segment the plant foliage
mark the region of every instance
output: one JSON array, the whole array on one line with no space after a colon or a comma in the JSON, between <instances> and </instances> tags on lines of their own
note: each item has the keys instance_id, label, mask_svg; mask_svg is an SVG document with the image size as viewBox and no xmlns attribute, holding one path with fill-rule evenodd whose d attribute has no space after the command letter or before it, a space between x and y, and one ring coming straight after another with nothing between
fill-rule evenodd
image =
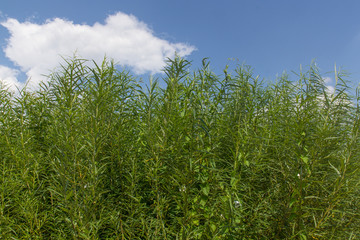
<instances>
[{"instance_id":1,"label":"plant foliage","mask_svg":"<svg viewBox=\"0 0 360 240\"><path fill-rule=\"evenodd\" d=\"M254 75L250 66L242 65L231 71L226 68L223 77L213 74L206 58L200 69L190 72L190 61L177 57L169 60L163 71L163 83L153 79L144 88L129 72L117 70L112 61L105 60L100 64L93 62L91 68L85 59L70 59L49 77L49 81L32 92L25 89L14 95L1 86L0 94L0 239L360 239L360 177L359 173L360 145L359 128L360 121L359 89L353 97L352 91L341 72L335 72L336 88L334 92L329 92L315 64L310 65L307 71L298 73L296 82L284 74L274 83L265 84Z\"/></svg>"}]
</instances>

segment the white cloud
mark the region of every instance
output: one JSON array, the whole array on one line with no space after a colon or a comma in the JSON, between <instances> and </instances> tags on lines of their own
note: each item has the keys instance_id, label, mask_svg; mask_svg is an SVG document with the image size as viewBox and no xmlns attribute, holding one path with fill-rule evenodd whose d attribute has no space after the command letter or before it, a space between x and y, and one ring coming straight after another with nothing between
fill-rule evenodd
<instances>
[{"instance_id":1,"label":"white cloud","mask_svg":"<svg viewBox=\"0 0 360 240\"><path fill-rule=\"evenodd\" d=\"M325 84L330 84L332 81L333 80L329 77L324 77L323 79Z\"/></svg>"},{"instance_id":2,"label":"white cloud","mask_svg":"<svg viewBox=\"0 0 360 240\"><path fill-rule=\"evenodd\" d=\"M335 93L335 87L328 85L327 84L326 89L327 93L330 94L330 95Z\"/></svg>"},{"instance_id":3,"label":"white cloud","mask_svg":"<svg viewBox=\"0 0 360 240\"><path fill-rule=\"evenodd\" d=\"M332 82L332 78L328 77L324 77L323 79L325 84L327 93L331 95L332 93L333 95L335 91L335 87L329 84L333 83Z\"/></svg>"},{"instance_id":4,"label":"white cloud","mask_svg":"<svg viewBox=\"0 0 360 240\"><path fill-rule=\"evenodd\" d=\"M130 67L137 73L144 73L148 72L155 73L160 71L164 65L164 60L168 57L173 57L175 52L182 56L186 56L192 53L196 48L192 46L184 43L172 43L154 36L153 31L148 28L146 24L140 21L134 16L119 12L115 14L108 16L104 24L96 23L92 26L88 25L76 24L70 21L58 18L48 20L43 24L38 24L30 22L26 22L20 23L17 19L10 18L0 24L10 31L10 35L7 45L4 49L6 56L23 70L31 80L30 85L37 85L40 81L44 79L43 74L47 74L60 64L62 57L73 56L75 52L80 57L97 61L102 61L105 55L121 65Z\"/></svg>"},{"instance_id":5,"label":"white cloud","mask_svg":"<svg viewBox=\"0 0 360 240\"><path fill-rule=\"evenodd\" d=\"M0 79L1 85L5 87L5 89L7 89L13 92L15 92L18 90L15 88L19 88L19 89L23 87L23 84L21 83L17 80L17 76L19 73L17 70L9 68L5 66L0 65Z\"/></svg>"}]
</instances>

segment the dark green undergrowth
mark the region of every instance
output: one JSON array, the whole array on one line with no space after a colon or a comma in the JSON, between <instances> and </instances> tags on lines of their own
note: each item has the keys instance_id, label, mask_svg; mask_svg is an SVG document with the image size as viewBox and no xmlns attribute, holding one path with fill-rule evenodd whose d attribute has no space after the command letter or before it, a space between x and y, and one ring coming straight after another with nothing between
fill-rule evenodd
<instances>
[{"instance_id":1,"label":"dark green undergrowth","mask_svg":"<svg viewBox=\"0 0 360 240\"><path fill-rule=\"evenodd\" d=\"M341 72L335 72L336 84L335 92L329 92L314 63L296 76L297 81L290 81L287 75L280 76L274 83L264 83L254 76L250 67L243 65L232 70L224 69L225 76L217 76L211 70L205 58L201 69L190 71L190 62L178 57L167 62L162 83L152 79L144 88L129 72L117 70L110 60L89 68L86 60L70 59L36 91L23 91L14 95L3 86L0 95L0 239L360 239L360 178L359 97L357 89L355 97Z\"/></svg>"}]
</instances>

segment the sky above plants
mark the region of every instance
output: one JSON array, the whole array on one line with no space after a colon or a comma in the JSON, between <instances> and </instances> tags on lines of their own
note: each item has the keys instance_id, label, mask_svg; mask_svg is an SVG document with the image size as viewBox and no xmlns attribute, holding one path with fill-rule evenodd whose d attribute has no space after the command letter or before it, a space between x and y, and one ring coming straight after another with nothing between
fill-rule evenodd
<instances>
[{"instance_id":1,"label":"sky above plants","mask_svg":"<svg viewBox=\"0 0 360 240\"><path fill-rule=\"evenodd\" d=\"M13 89L17 87L21 88L26 80L30 79L29 86L36 86L40 81L47 80L44 76L55 70L65 58L76 56L101 62L104 56L112 59L120 66L125 67L136 74L148 76L159 73L164 66L166 58L173 57L175 53L192 61L194 69L200 65L203 58L208 57L215 72L220 75L226 65L234 66L245 63L251 65L259 76L272 81L284 72L299 71L300 65L307 66L314 60L326 78L326 82L330 88L335 85L333 74L328 72L334 71L334 64L350 74L348 78L356 87L360 78L360 1L308 0L299 1L287 0L224 0L220 1L196 0L171 1L167 0L104 0L100 1L78 0L47 1L33 0L0 0L0 79Z\"/></svg>"}]
</instances>

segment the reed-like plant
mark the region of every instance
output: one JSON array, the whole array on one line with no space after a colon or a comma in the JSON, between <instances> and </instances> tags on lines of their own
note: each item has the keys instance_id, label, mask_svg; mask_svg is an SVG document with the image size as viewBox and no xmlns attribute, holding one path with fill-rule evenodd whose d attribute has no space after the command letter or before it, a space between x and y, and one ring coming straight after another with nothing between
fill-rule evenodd
<instances>
[{"instance_id":1,"label":"reed-like plant","mask_svg":"<svg viewBox=\"0 0 360 240\"><path fill-rule=\"evenodd\" d=\"M233 69L226 67L222 77L211 71L209 60L204 59L199 70L191 70L191 62L179 57L168 59L161 79L150 78L149 84L142 84L128 72L117 69L113 62L106 59L101 63L75 58L66 60L36 91L22 90L15 94L11 93L2 84L0 91L0 235L2 239L356 239L360 238L359 144L360 102L359 88L353 93L342 71L335 70L336 85L334 92L329 91L318 69L314 63L294 76L284 74L272 82L265 82L255 75L251 66L240 65Z\"/></svg>"}]
</instances>

